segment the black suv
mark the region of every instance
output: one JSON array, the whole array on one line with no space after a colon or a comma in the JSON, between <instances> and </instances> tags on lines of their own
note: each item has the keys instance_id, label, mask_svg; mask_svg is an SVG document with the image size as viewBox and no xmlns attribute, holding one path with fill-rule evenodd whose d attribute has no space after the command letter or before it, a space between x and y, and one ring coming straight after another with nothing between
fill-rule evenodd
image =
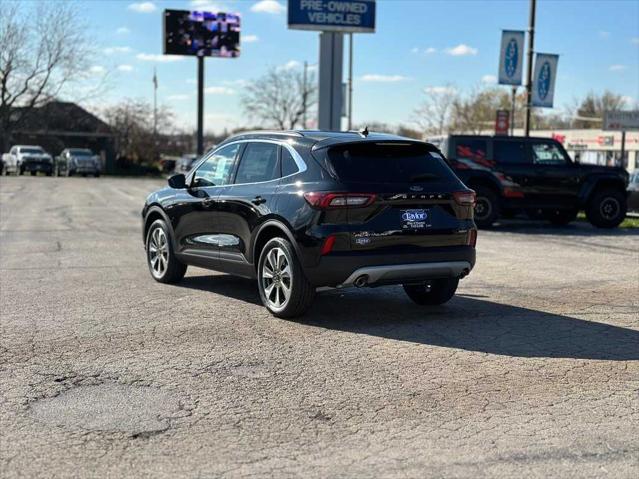
<instances>
[{"instance_id":1,"label":"black suv","mask_svg":"<svg viewBox=\"0 0 639 479\"><path fill-rule=\"evenodd\" d=\"M501 216L511 216L522 210L534 218L540 215L556 225L564 225L574 220L580 210L585 210L588 220L595 226L602 228L615 228L625 219L627 207L626 187L628 183L628 174L625 169L573 163L560 142L549 138L482 136L453 136L445 139L440 146L458 177L478 194L475 212L475 223L480 227L489 227Z\"/></svg>"},{"instance_id":2,"label":"black suv","mask_svg":"<svg viewBox=\"0 0 639 479\"><path fill-rule=\"evenodd\" d=\"M292 131L246 133L227 140L201 158L187 175L176 175L169 179L169 187L150 194L143 209L143 235L150 274L159 282L170 283L182 280L188 264L257 279L262 302L271 313L280 317L292 317L303 313L310 305L317 287L358 287L402 284L409 297L419 304L442 304L454 296L459 280L470 272L475 262L476 227L473 221L474 192L465 187L447 165L438 149L429 144L391 135L346 132Z\"/></svg>"}]
</instances>

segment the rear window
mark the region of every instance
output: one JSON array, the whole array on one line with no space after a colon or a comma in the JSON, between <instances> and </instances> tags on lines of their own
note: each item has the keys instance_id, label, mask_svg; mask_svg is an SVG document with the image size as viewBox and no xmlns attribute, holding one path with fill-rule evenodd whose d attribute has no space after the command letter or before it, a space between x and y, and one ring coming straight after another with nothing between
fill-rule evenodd
<instances>
[{"instance_id":1,"label":"rear window","mask_svg":"<svg viewBox=\"0 0 639 479\"><path fill-rule=\"evenodd\" d=\"M455 178L454 174L446 164L442 156L424 145L403 143L399 144L360 143L358 144L342 145L331 148L328 152L328 160L329 166L342 181L380 183L417 183L421 182L449 180Z\"/></svg>"}]
</instances>

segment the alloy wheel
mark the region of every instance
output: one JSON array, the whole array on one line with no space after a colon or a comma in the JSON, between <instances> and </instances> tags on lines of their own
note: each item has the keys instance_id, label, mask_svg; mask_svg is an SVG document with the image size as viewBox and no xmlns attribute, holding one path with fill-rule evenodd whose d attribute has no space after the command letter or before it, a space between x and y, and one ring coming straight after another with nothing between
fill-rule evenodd
<instances>
[{"instance_id":1,"label":"alloy wheel","mask_svg":"<svg viewBox=\"0 0 639 479\"><path fill-rule=\"evenodd\" d=\"M600 212L601 216L607 220L611 220L615 219L621 210L621 206L616 198L612 197L607 197L600 203Z\"/></svg>"},{"instance_id":2,"label":"alloy wheel","mask_svg":"<svg viewBox=\"0 0 639 479\"><path fill-rule=\"evenodd\" d=\"M476 204L474 210L474 215L476 219L481 220L489 217L492 213L492 206L490 202L487 198L483 197L478 197L476 200Z\"/></svg>"},{"instance_id":3,"label":"alloy wheel","mask_svg":"<svg viewBox=\"0 0 639 479\"><path fill-rule=\"evenodd\" d=\"M269 307L274 310L280 310L284 308L290 299L293 278L292 273L291 263L285 252L282 248L276 247L269 251L263 263L261 274L261 285L267 302Z\"/></svg>"},{"instance_id":4,"label":"alloy wheel","mask_svg":"<svg viewBox=\"0 0 639 479\"><path fill-rule=\"evenodd\" d=\"M158 227L152 231L150 238L148 258L152 273L155 278L162 278L167 270L169 255L168 243L166 235L162 228Z\"/></svg>"}]
</instances>

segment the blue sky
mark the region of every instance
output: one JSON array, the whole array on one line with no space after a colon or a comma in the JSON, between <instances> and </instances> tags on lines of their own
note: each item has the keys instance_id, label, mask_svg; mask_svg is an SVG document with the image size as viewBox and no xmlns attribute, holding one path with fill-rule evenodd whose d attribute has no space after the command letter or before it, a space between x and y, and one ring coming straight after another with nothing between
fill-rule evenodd
<instances>
[{"instance_id":1,"label":"blue sky","mask_svg":"<svg viewBox=\"0 0 639 479\"><path fill-rule=\"evenodd\" d=\"M157 68L159 102L173 108L182 127L192 127L195 122L196 97L195 93L196 59L187 57L173 57L171 62L161 55L161 11L166 8L232 11L242 13L242 56L238 59L206 59L206 129L219 131L223 128L249 124L240 108L239 99L243 83L262 75L269 67L286 65L293 67L305 61L316 65L318 54L318 33L288 30L286 24L286 0L268 0L102 1L81 1L83 20L88 23L100 54L93 67L96 75L109 70L111 88L99 103L113 103L124 97L152 99L152 69ZM501 29L526 29L528 20L528 0L447 0L377 0L377 33L355 35L354 90L354 119L356 123L378 121L394 124L410 121L425 89L452 85L461 90L493 81L497 73ZM554 109L559 111L589 91L612 90L636 102L639 98L639 0L539 0L537 8L536 51L560 54Z\"/></svg>"}]
</instances>

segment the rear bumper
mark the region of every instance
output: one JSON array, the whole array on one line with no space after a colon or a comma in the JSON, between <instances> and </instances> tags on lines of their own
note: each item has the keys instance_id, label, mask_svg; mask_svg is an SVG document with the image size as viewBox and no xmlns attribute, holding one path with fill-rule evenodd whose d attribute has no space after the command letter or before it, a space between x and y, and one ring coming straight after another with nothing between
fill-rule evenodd
<instances>
[{"instance_id":1,"label":"rear bumper","mask_svg":"<svg viewBox=\"0 0 639 479\"><path fill-rule=\"evenodd\" d=\"M462 277L469 273L474 266L476 257L475 249L469 246L457 246L455 247L429 248L427 252L400 254L380 254L359 252L339 253L327 255L321 259L318 266L306 269L305 273L310 282L316 287L324 287L351 286L359 276L367 275L367 286L373 286L445 278Z\"/></svg>"}]
</instances>

